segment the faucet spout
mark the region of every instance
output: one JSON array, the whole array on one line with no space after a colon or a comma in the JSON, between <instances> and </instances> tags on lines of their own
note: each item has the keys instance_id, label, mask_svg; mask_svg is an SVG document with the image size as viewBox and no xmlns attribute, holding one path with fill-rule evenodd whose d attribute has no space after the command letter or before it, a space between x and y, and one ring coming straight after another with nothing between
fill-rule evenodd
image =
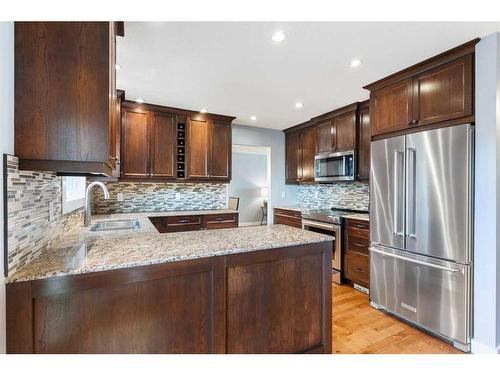
<instances>
[{"instance_id":1,"label":"faucet spout","mask_svg":"<svg viewBox=\"0 0 500 375\"><path fill-rule=\"evenodd\" d=\"M104 199L108 200L109 198L110 200L110 195L108 190L105 184L99 181L94 181L88 185L86 189L85 200L85 209L84 226L90 226L91 224L91 199L90 195L91 191L94 186L100 186L103 191L104 195Z\"/></svg>"}]
</instances>

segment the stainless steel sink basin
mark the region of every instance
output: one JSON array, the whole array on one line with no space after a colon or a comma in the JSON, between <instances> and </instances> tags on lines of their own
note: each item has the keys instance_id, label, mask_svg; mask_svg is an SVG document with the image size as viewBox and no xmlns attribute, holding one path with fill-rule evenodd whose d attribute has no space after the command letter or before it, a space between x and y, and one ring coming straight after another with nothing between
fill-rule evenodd
<instances>
[{"instance_id":1,"label":"stainless steel sink basin","mask_svg":"<svg viewBox=\"0 0 500 375\"><path fill-rule=\"evenodd\" d=\"M98 222L92 226L91 231L105 231L118 230L137 229L141 228L139 220L135 219L130 220L116 220L102 221Z\"/></svg>"}]
</instances>

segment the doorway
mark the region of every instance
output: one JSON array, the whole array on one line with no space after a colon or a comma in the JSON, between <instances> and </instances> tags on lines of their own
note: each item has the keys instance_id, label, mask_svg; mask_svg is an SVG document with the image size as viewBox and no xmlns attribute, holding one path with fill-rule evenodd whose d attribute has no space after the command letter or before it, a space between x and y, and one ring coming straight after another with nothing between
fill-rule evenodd
<instances>
[{"instance_id":1,"label":"doorway","mask_svg":"<svg viewBox=\"0 0 500 375\"><path fill-rule=\"evenodd\" d=\"M258 146L232 145L232 178L228 188L228 197L239 197L239 226L266 225L268 222L267 217L268 207L272 207L270 202L271 192L270 180L271 172L271 151L270 147Z\"/></svg>"}]
</instances>

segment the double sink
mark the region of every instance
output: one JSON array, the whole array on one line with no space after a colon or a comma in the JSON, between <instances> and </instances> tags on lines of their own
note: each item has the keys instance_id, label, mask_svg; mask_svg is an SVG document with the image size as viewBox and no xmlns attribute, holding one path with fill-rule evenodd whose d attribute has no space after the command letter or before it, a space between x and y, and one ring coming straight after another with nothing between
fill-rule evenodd
<instances>
[{"instance_id":1,"label":"double sink","mask_svg":"<svg viewBox=\"0 0 500 375\"><path fill-rule=\"evenodd\" d=\"M129 220L116 220L102 221L98 222L91 227L90 231L103 231L122 230L139 229L141 228L140 221L136 219Z\"/></svg>"}]
</instances>

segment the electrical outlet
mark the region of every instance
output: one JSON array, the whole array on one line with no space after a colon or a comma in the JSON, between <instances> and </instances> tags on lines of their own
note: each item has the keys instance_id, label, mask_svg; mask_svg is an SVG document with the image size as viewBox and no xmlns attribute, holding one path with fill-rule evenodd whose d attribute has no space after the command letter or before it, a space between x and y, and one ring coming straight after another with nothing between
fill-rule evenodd
<instances>
[{"instance_id":1,"label":"electrical outlet","mask_svg":"<svg viewBox=\"0 0 500 375\"><path fill-rule=\"evenodd\" d=\"M117 193L117 197L116 200L120 202L124 201L124 194L122 193Z\"/></svg>"},{"instance_id":2,"label":"electrical outlet","mask_svg":"<svg viewBox=\"0 0 500 375\"><path fill-rule=\"evenodd\" d=\"M286 196L286 191L282 191L281 194L281 198L285 198Z\"/></svg>"},{"instance_id":3,"label":"electrical outlet","mask_svg":"<svg viewBox=\"0 0 500 375\"><path fill-rule=\"evenodd\" d=\"M181 198L181 193L176 193L175 195L175 199L178 200L182 199Z\"/></svg>"}]
</instances>

